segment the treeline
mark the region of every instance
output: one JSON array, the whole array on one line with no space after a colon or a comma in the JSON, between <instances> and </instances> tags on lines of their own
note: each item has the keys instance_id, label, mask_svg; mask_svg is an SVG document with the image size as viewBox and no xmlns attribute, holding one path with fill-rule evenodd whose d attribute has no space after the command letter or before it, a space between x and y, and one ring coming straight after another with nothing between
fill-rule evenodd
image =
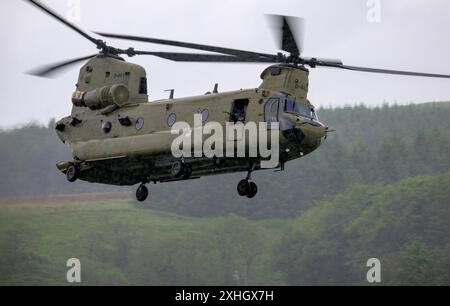
<instances>
[{"instance_id":1,"label":"treeline","mask_svg":"<svg viewBox=\"0 0 450 306\"><path fill-rule=\"evenodd\" d=\"M331 200L325 201L307 211L295 220L278 245L283 250L275 259L276 267L282 271L288 283L294 285L355 285L367 283L364 277L368 269L366 265L368 258L377 258L381 261L382 285L410 285L414 286L433 285L450 285L450 193L450 173L436 177L420 177L412 178L383 187L379 186L357 185Z\"/></svg>"},{"instance_id":2,"label":"treeline","mask_svg":"<svg viewBox=\"0 0 450 306\"><path fill-rule=\"evenodd\" d=\"M150 196L146 203L151 208L193 216L217 216L232 213L251 218L284 217L293 217L319 201L338 194L354 184L388 184L411 176L424 175L437 175L450 170L450 103L431 103L427 104L370 108L363 106L320 109L319 114L321 120L337 132L331 134L321 147L310 155L287 164L286 172L274 173L270 170L257 172L253 176L259 187L257 198L250 200L236 196L236 185L245 173L212 177L186 182L152 185L150 189ZM66 193L112 190L135 190L125 187L119 188L79 182L70 185L54 166L57 161L70 158L70 154L66 148L56 137L51 122L47 128L34 125L0 132L0 171L1 175L0 196Z\"/></svg>"},{"instance_id":3,"label":"treeline","mask_svg":"<svg viewBox=\"0 0 450 306\"><path fill-rule=\"evenodd\" d=\"M368 258L378 258L381 263L381 285L450 285L450 173L434 177L416 177L385 186L356 185L330 200L324 200L295 219L271 219L255 221L233 215L216 218L188 218L135 208L130 205L109 203L73 204L47 208L1 208L0 219L0 285L66 285L66 259L76 257L82 262L82 285L326 285L369 285L366 279Z\"/></svg>"}]
</instances>

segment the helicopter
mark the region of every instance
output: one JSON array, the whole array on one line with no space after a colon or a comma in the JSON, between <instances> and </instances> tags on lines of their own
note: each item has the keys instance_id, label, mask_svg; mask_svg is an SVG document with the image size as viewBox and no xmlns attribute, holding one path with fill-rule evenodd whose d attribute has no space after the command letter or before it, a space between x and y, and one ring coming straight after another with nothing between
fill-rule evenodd
<instances>
[{"instance_id":1,"label":"helicopter","mask_svg":"<svg viewBox=\"0 0 450 306\"><path fill-rule=\"evenodd\" d=\"M176 137L172 129L178 122L194 123L196 116L205 124L212 122L224 127L229 124L265 123L258 129L269 130L278 140L276 151L278 159L274 167L279 171L284 170L286 163L311 153L317 149L332 130L319 120L315 108L308 98L309 76L310 69L325 67L350 71L439 78L450 78L450 75L382 69L345 65L338 59L303 57L302 37L294 26L302 23L300 18L288 16L270 15L278 40L280 52L272 54L155 38L98 32L93 32L101 37L180 47L210 52L208 53L158 52L116 48L89 34L37 0L25 0L72 29L95 45L99 52L94 54L46 66L30 72L35 75L45 77L71 65L87 62L81 67L75 91L72 96L72 110L70 115L57 121L55 127L57 135L71 149L73 160L58 162L57 167L70 183L79 180L95 183L124 186L140 185L136 191L136 199L141 202L146 200L149 194L147 184L196 179L205 176L244 171L248 175L237 184L237 193L243 197L252 198L256 196L258 188L251 175L253 171L266 169L262 165L267 158L258 152L250 156L250 140L246 145L244 155L238 157L221 154L222 148L216 155L174 156L173 143ZM142 66L124 61L124 56L132 57L138 55L150 55L177 62L264 63L268 64L261 74L262 81L259 87L219 93L217 83L212 91L203 95L174 99L172 90L168 99L153 101L148 99L146 70ZM234 152L238 144L236 139L224 139ZM249 138L244 129L240 139ZM256 144L261 141L258 136Z\"/></svg>"}]
</instances>

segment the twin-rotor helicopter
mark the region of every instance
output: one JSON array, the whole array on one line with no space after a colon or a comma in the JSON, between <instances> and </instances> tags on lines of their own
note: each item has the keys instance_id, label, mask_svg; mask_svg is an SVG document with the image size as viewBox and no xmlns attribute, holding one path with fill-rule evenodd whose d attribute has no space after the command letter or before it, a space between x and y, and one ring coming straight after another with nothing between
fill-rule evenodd
<instances>
[{"instance_id":1,"label":"twin-rotor helicopter","mask_svg":"<svg viewBox=\"0 0 450 306\"><path fill-rule=\"evenodd\" d=\"M247 172L247 176L238 183L237 190L240 196L252 198L257 194L258 188L251 178L251 172L261 169L262 156L228 157L224 154L212 157L174 157L171 148L175 136L171 132L171 127L177 122L193 123L194 114L200 114L202 122L216 122L224 126L228 123L266 122L269 130L272 123L277 123L279 128L279 161L276 168L284 169L285 163L309 154L318 148L330 130L318 118L314 107L308 99L309 69L324 67L355 71L425 77L450 78L446 75L370 68L344 65L341 60L302 57L302 37L297 35L293 26L300 20L294 17L278 16L271 17L277 29L280 49L286 53L270 54L153 38L103 33L95 33L103 37L180 47L212 52L208 54L142 51L133 48L123 49L116 48L88 34L36 0L26 0L84 37L97 47L98 53L70 60L33 71L37 76L48 76L67 66L87 61L81 68L75 90L72 96L72 114L56 122L56 131L62 142L69 146L73 155L73 160L58 163L57 168L65 174L68 181L73 182L78 179L90 182L114 185L139 185L135 194L138 201L145 201L149 193L145 184L194 179L204 176L236 172ZM264 63L271 64L261 74L262 82L258 88L219 93L216 86L213 91L201 96L174 99L172 95L170 99L148 102L147 77L144 67L124 61L123 56L133 57L137 55L150 55L179 62Z\"/></svg>"}]
</instances>

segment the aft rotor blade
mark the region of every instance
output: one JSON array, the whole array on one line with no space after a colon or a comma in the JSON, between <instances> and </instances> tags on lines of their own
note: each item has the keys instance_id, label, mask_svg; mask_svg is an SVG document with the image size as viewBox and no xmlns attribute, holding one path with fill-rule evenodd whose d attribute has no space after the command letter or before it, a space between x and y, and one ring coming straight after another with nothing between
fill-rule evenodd
<instances>
[{"instance_id":1,"label":"aft rotor blade","mask_svg":"<svg viewBox=\"0 0 450 306\"><path fill-rule=\"evenodd\" d=\"M297 17L277 15L265 15L268 20L274 37L279 48L280 49L289 53L294 56L298 56L303 53L304 37L304 30L305 24L304 19Z\"/></svg>"},{"instance_id":2,"label":"aft rotor blade","mask_svg":"<svg viewBox=\"0 0 450 306\"><path fill-rule=\"evenodd\" d=\"M226 55L204 54L186 53L164 52L133 51L137 55L150 55L155 56L174 61L183 62L233 62L262 63L266 63L275 62L275 57L270 58L257 56L251 57L241 57Z\"/></svg>"},{"instance_id":3,"label":"aft rotor blade","mask_svg":"<svg viewBox=\"0 0 450 306\"><path fill-rule=\"evenodd\" d=\"M254 52L228 48L218 47L214 46L191 43L169 40L160 39L144 37L136 36L115 34L99 32L94 32L97 34L105 37L119 39L136 41L152 43L193 49L226 54L240 57L242 58L259 56L257 57L270 57L273 55Z\"/></svg>"},{"instance_id":4,"label":"aft rotor blade","mask_svg":"<svg viewBox=\"0 0 450 306\"><path fill-rule=\"evenodd\" d=\"M77 58L61 62L43 66L28 72L26 73L33 75L43 77L51 77L59 72L60 72L65 68L70 68L68 67L79 62L84 61L96 56L98 54L93 54L95 55L84 56L86 57Z\"/></svg>"},{"instance_id":5,"label":"aft rotor blade","mask_svg":"<svg viewBox=\"0 0 450 306\"><path fill-rule=\"evenodd\" d=\"M312 67L317 66L337 65L343 65L343 64L342 60L333 58L319 58L305 57L301 57L300 59L301 63L308 65Z\"/></svg>"},{"instance_id":6,"label":"aft rotor blade","mask_svg":"<svg viewBox=\"0 0 450 306\"><path fill-rule=\"evenodd\" d=\"M90 41L97 45L97 47L102 47L104 43L100 40L94 38L75 25L64 18L54 11L43 4L36 0L25 0L28 2L34 5L59 21L84 37Z\"/></svg>"},{"instance_id":7,"label":"aft rotor blade","mask_svg":"<svg viewBox=\"0 0 450 306\"><path fill-rule=\"evenodd\" d=\"M450 75L438 74L427 73L419 72L406 71L392 70L375 68L363 67L353 66L334 64L317 64L317 66L322 66L327 67L338 68L347 70L364 72L384 74L398 75L411 76L423 77L440 78L450 78Z\"/></svg>"}]
</instances>

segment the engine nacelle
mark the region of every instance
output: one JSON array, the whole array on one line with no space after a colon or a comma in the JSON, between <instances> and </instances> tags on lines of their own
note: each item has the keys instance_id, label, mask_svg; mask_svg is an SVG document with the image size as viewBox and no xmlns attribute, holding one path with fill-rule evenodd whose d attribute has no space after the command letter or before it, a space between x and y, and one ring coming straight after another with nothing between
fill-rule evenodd
<instances>
[{"instance_id":1,"label":"engine nacelle","mask_svg":"<svg viewBox=\"0 0 450 306\"><path fill-rule=\"evenodd\" d=\"M307 99L308 90L309 84L309 72L306 68L302 67L296 67L291 65L281 64L276 64L265 69L261 75L263 81L260 86L261 89L266 89L277 92L281 92L289 94L295 96L299 99Z\"/></svg>"},{"instance_id":2,"label":"engine nacelle","mask_svg":"<svg viewBox=\"0 0 450 306\"><path fill-rule=\"evenodd\" d=\"M120 84L106 86L85 92L79 91L74 92L72 98L72 102L74 106L81 107L87 107L93 110L100 109L104 108L108 106L112 106L122 107L130 102L130 92L126 85Z\"/></svg>"}]
</instances>

